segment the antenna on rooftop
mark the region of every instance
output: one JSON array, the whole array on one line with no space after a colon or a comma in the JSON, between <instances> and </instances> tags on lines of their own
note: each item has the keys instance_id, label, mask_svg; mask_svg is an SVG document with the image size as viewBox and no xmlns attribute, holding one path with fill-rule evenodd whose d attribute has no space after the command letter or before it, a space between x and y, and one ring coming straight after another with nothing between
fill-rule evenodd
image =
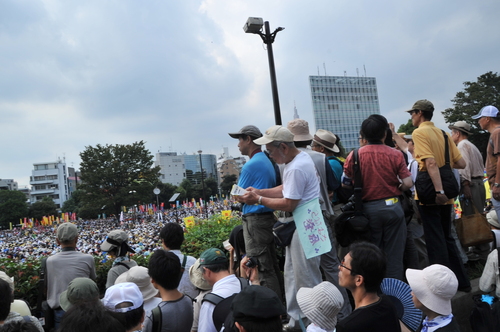
<instances>
[{"instance_id":1,"label":"antenna on rooftop","mask_svg":"<svg viewBox=\"0 0 500 332\"><path fill-rule=\"evenodd\" d=\"M327 64L323 63L324 71L325 72L325 76L327 76L326 65Z\"/></svg>"},{"instance_id":2,"label":"antenna on rooftop","mask_svg":"<svg viewBox=\"0 0 500 332\"><path fill-rule=\"evenodd\" d=\"M360 69L356 68L357 76L359 79L359 70Z\"/></svg>"},{"instance_id":3,"label":"antenna on rooftop","mask_svg":"<svg viewBox=\"0 0 500 332\"><path fill-rule=\"evenodd\" d=\"M367 77L366 73L366 69L365 65L363 65L365 74L365 77Z\"/></svg>"},{"instance_id":4,"label":"antenna on rooftop","mask_svg":"<svg viewBox=\"0 0 500 332\"><path fill-rule=\"evenodd\" d=\"M348 76L347 75L346 71L344 71L344 77Z\"/></svg>"},{"instance_id":5,"label":"antenna on rooftop","mask_svg":"<svg viewBox=\"0 0 500 332\"><path fill-rule=\"evenodd\" d=\"M317 66L318 76L320 76L319 66Z\"/></svg>"}]
</instances>

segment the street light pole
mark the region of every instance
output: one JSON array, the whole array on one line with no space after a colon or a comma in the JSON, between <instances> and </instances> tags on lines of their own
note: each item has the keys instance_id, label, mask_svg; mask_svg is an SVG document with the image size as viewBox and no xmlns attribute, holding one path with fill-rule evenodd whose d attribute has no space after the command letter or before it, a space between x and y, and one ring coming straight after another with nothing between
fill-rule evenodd
<instances>
[{"instance_id":1,"label":"street light pole","mask_svg":"<svg viewBox=\"0 0 500 332\"><path fill-rule=\"evenodd\" d=\"M203 173L202 158L201 153L202 155L202 150L200 150L198 151L199 155L200 165L201 172L201 176L203 195L203 202L204 202L206 218L208 219L208 214L207 205L205 197L206 197L205 190L204 177Z\"/></svg>"},{"instance_id":2,"label":"street light pole","mask_svg":"<svg viewBox=\"0 0 500 332\"><path fill-rule=\"evenodd\" d=\"M278 92L274 60L273 50L272 45L278 32L285 29L282 27L278 27L272 34L270 31L270 26L268 21L264 22L265 33L262 33L262 18L256 18L250 17L244 27L244 32L249 33L258 34L262 38L263 42L267 45L267 49L269 66L273 101L275 120L276 125L282 125Z\"/></svg>"}]
</instances>

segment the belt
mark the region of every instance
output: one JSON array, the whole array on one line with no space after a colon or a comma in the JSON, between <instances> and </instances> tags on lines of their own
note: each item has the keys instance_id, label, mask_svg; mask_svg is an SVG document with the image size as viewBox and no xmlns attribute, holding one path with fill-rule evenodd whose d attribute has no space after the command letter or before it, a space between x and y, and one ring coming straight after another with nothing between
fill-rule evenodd
<instances>
[{"instance_id":1,"label":"belt","mask_svg":"<svg viewBox=\"0 0 500 332\"><path fill-rule=\"evenodd\" d=\"M273 215L273 212L265 212L261 213L248 213L243 215L244 217L253 216L269 215Z\"/></svg>"},{"instance_id":2,"label":"belt","mask_svg":"<svg viewBox=\"0 0 500 332\"><path fill-rule=\"evenodd\" d=\"M478 176L476 177L471 177L471 179L483 179L483 176Z\"/></svg>"}]
</instances>

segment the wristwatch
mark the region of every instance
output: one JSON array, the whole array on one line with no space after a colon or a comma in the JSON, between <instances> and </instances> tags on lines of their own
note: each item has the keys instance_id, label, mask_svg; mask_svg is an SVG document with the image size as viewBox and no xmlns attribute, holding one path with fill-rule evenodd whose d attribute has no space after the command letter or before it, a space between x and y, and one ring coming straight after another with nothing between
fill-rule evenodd
<instances>
[{"instance_id":1,"label":"wristwatch","mask_svg":"<svg viewBox=\"0 0 500 332\"><path fill-rule=\"evenodd\" d=\"M494 183L494 185L492 186L496 187L500 187L500 183Z\"/></svg>"},{"instance_id":2,"label":"wristwatch","mask_svg":"<svg viewBox=\"0 0 500 332\"><path fill-rule=\"evenodd\" d=\"M443 194L444 195L445 194L444 190L439 190L441 191L436 191L436 194Z\"/></svg>"}]
</instances>

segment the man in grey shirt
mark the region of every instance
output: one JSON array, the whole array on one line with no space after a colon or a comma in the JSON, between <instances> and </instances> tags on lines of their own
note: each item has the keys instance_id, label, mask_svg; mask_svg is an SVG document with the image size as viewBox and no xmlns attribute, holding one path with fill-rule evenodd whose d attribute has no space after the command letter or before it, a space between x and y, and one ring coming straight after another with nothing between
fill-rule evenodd
<instances>
[{"instance_id":1,"label":"man in grey shirt","mask_svg":"<svg viewBox=\"0 0 500 332\"><path fill-rule=\"evenodd\" d=\"M81 277L96 279L96 275L94 259L91 255L76 251L76 245L78 241L78 231L76 225L67 222L60 225L57 229L57 244L61 246L62 251L48 258L46 264L46 271L47 301L49 305L54 311L55 329L58 329L63 315L64 311L60 306L59 298L61 293L66 290L69 284L74 278Z\"/></svg>"}]
</instances>

